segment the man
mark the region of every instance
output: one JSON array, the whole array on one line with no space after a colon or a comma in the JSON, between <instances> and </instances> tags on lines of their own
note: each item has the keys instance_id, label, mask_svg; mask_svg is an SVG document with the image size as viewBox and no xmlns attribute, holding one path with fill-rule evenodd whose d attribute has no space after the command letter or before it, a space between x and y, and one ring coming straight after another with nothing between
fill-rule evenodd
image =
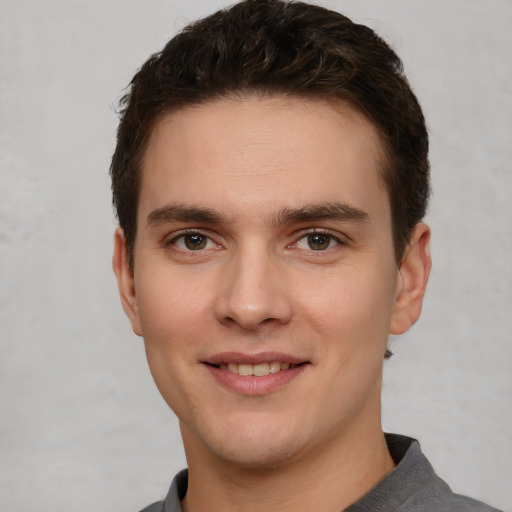
<instances>
[{"instance_id":1,"label":"man","mask_svg":"<svg viewBox=\"0 0 512 512\"><path fill-rule=\"evenodd\" d=\"M430 269L429 227L422 223L429 192L428 139L422 112L404 76L399 58L373 31L331 11L311 5L270 0L247 0L188 27L145 63L133 80L129 94L123 99L117 145L111 168L114 199L120 226L116 232L113 264L124 308L136 333L144 338L150 369L161 394L179 418L189 471L178 474L165 501L152 504L146 511L285 511L492 510L484 504L455 494L437 477L414 439L383 434L380 417L382 367L389 334L402 334L418 319Z\"/></svg>"}]
</instances>

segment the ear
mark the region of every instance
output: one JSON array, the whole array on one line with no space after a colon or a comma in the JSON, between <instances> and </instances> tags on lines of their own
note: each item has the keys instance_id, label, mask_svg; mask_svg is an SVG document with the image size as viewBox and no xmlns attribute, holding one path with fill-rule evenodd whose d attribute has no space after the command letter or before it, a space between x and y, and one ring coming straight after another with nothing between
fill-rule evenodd
<instances>
[{"instance_id":1,"label":"ear","mask_svg":"<svg viewBox=\"0 0 512 512\"><path fill-rule=\"evenodd\" d=\"M115 230L113 261L112 259L113 269L117 280L120 297L123 308L130 321L135 334L142 336L134 280L134 276L130 268L126 248L126 242L123 230L119 227Z\"/></svg>"},{"instance_id":2,"label":"ear","mask_svg":"<svg viewBox=\"0 0 512 512\"><path fill-rule=\"evenodd\" d=\"M418 319L420 315L424 296L431 268L430 244L430 229L426 224L420 223L416 226L402 262L399 269L396 298L391 321L390 333L396 335L405 333Z\"/></svg>"}]
</instances>

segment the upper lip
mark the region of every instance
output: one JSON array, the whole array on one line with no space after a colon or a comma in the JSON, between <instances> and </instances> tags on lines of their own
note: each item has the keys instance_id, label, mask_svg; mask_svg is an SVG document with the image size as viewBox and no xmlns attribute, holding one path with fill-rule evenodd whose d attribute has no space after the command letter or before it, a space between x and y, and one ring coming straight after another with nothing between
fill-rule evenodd
<instances>
[{"instance_id":1,"label":"upper lip","mask_svg":"<svg viewBox=\"0 0 512 512\"><path fill-rule=\"evenodd\" d=\"M226 363L249 364L254 365L266 362L275 362L297 364L308 362L307 360L286 354L277 352L263 352L254 354L250 354L238 352L225 352L223 353L219 353L207 358L202 362L213 365L218 365L222 363Z\"/></svg>"}]
</instances>

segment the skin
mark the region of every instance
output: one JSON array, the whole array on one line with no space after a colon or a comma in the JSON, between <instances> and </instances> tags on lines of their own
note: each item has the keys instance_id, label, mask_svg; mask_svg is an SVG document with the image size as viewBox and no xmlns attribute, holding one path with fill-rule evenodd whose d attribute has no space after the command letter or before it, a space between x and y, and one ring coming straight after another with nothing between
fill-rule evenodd
<instances>
[{"instance_id":1,"label":"skin","mask_svg":"<svg viewBox=\"0 0 512 512\"><path fill-rule=\"evenodd\" d=\"M143 336L150 369L161 394L179 418L189 469L189 487L183 506L187 512L206 510L320 510L338 512L363 495L395 467L383 438L380 416L380 400L383 358L389 334L403 334L418 318L430 268L429 228L419 223L399 268L394 257L389 199L379 175L384 156L376 129L365 117L348 105L334 107L326 102L277 96L264 98L251 96L241 99L226 98L172 114L156 124L145 155L141 187L133 275L128 266L122 229L116 232L113 264L124 308L137 335ZM294 377L280 385L239 387L226 386L206 362L226 351L251 356L270 351L304 362Z\"/></svg>"}]
</instances>

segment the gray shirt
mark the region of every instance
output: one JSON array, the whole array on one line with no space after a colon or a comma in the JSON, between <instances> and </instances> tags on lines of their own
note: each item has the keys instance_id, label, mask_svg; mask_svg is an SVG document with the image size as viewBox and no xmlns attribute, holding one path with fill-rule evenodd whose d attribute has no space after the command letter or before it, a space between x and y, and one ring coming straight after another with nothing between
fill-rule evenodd
<instances>
[{"instance_id":1,"label":"gray shirt","mask_svg":"<svg viewBox=\"0 0 512 512\"><path fill-rule=\"evenodd\" d=\"M396 464L394 470L390 473L365 495L345 510L345 512L465 512L500 512L483 503L470 498L454 494L446 483L436 475L432 467L422 452L418 441L407 437L393 434L386 434L386 439L390 453ZM182 512L181 501L186 494L188 482L188 474L186 469L177 474L173 481L165 501L154 503L140 512Z\"/></svg>"}]
</instances>

